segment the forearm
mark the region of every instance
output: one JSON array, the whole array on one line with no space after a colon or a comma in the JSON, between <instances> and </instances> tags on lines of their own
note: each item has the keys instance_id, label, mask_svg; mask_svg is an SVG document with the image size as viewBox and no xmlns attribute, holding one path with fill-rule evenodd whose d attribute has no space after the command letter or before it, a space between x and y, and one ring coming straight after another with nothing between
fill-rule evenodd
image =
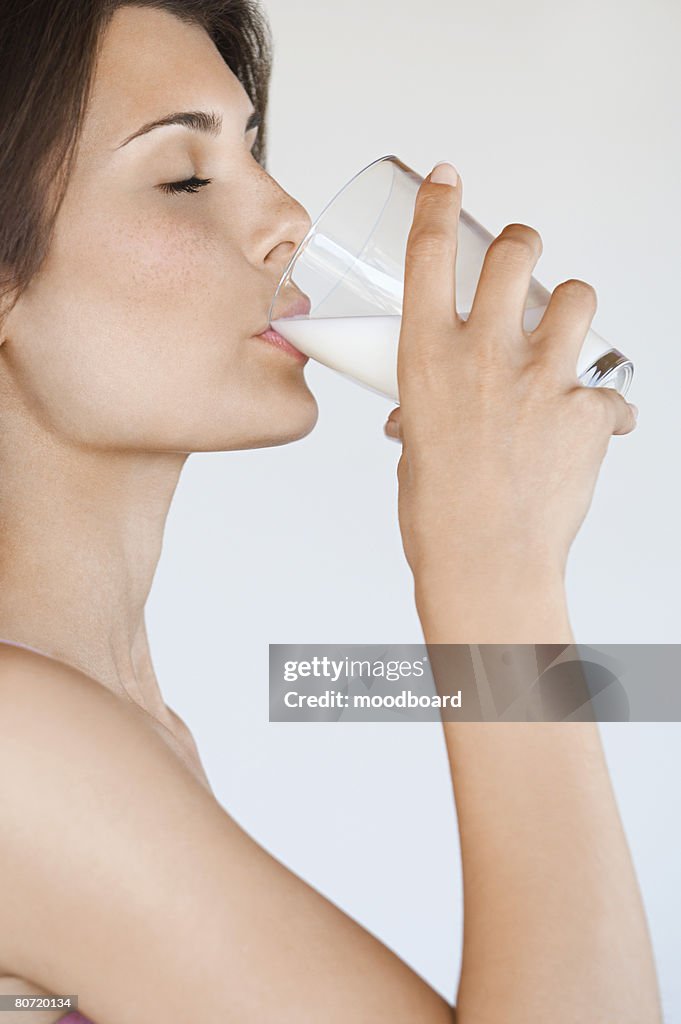
<instances>
[{"instance_id":1,"label":"forearm","mask_svg":"<svg viewBox=\"0 0 681 1024\"><path fill-rule=\"evenodd\" d=\"M563 571L542 561L502 559L500 555L492 561L488 553L480 558L471 552L465 558L460 556L454 564L446 562L415 574L415 600L426 643L439 644L500 644L504 643L541 644L574 643L568 614Z\"/></svg>"},{"instance_id":2,"label":"forearm","mask_svg":"<svg viewBox=\"0 0 681 1024\"><path fill-rule=\"evenodd\" d=\"M655 1024L661 1020L651 946L638 887L611 787L595 723L443 723L459 819L464 883L464 952L458 1000L459 1024L518 1024L543 1020L558 1024L582 1021L624 1024Z\"/></svg>"},{"instance_id":3,"label":"forearm","mask_svg":"<svg viewBox=\"0 0 681 1024\"><path fill-rule=\"evenodd\" d=\"M465 913L463 959L457 1008L459 1024L525 1024L536 1021L571 1024L578 1020L608 1024L655 1024L661 1019L651 945L635 875L611 786L596 724L589 722L447 722L443 725L455 795L461 840ZM448 585L451 573L417 581L417 604L427 644L512 643L572 643L561 573L543 573L532 566L518 573L484 570L479 562L475 581L471 566L456 573L457 585Z\"/></svg>"}]
</instances>

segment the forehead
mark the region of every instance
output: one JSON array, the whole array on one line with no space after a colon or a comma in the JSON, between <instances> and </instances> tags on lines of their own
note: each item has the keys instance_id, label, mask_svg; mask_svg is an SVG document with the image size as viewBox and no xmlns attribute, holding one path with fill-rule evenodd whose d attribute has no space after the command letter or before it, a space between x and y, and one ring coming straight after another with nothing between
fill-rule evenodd
<instances>
[{"instance_id":1,"label":"forehead","mask_svg":"<svg viewBox=\"0 0 681 1024\"><path fill-rule=\"evenodd\" d=\"M103 34L81 138L81 145L101 144L103 138L110 139L112 145L144 122L180 109L220 108L228 119L232 115L236 122L243 121L251 107L250 99L238 79L225 62L205 30L166 11L150 8L124 6L117 9Z\"/></svg>"}]
</instances>

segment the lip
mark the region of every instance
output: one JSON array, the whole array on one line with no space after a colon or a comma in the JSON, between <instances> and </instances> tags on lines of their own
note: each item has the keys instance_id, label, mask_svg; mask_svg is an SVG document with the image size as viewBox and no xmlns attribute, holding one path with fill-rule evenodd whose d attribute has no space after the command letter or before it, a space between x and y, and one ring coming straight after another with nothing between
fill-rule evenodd
<instances>
[{"instance_id":1,"label":"lip","mask_svg":"<svg viewBox=\"0 0 681 1024\"><path fill-rule=\"evenodd\" d=\"M307 363L309 357L297 349L274 329L270 328L256 336L271 344L272 344L289 354L302 364Z\"/></svg>"},{"instance_id":2,"label":"lip","mask_svg":"<svg viewBox=\"0 0 681 1024\"><path fill-rule=\"evenodd\" d=\"M311 301L307 296L301 294L289 303L284 309L282 313L277 319L282 319L289 318L300 315L308 315L311 309ZM263 333L269 330L273 330L271 323L264 328Z\"/></svg>"},{"instance_id":3,"label":"lip","mask_svg":"<svg viewBox=\"0 0 681 1024\"><path fill-rule=\"evenodd\" d=\"M304 365L308 361L309 357L297 349L270 325L256 336L275 345L284 351L293 356ZM309 314L311 307L311 301L307 296L301 294L285 307L282 314L278 319L284 319L296 316Z\"/></svg>"},{"instance_id":4,"label":"lip","mask_svg":"<svg viewBox=\"0 0 681 1024\"><path fill-rule=\"evenodd\" d=\"M281 319L288 318L299 315L308 315L311 309L311 301L306 295L300 295L288 305L277 319Z\"/></svg>"}]
</instances>

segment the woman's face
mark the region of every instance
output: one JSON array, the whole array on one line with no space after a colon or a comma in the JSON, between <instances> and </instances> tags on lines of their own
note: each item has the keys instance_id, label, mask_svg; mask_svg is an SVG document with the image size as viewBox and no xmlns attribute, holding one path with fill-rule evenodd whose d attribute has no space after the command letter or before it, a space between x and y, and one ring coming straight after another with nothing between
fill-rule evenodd
<instances>
[{"instance_id":1,"label":"woman's face","mask_svg":"<svg viewBox=\"0 0 681 1024\"><path fill-rule=\"evenodd\" d=\"M172 451L224 450L282 444L308 434L317 420L317 405L304 380L303 362L256 336L266 328L270 303L284 266L310 226L309 215L259 165L251 153L257 130L244 131L253 108L247 94L204 30L159 9L118 8L106 31L74 165L46 261L8 317L3 329L3 358L24 405L49 430L74 443L96 447ZM222 120L221 130L209 132L178 125L158 127L121 144L148 122L183 111L212 113ZM211 181L194 192L161 188L194 177Z\"/></svg>"}]
</instances>

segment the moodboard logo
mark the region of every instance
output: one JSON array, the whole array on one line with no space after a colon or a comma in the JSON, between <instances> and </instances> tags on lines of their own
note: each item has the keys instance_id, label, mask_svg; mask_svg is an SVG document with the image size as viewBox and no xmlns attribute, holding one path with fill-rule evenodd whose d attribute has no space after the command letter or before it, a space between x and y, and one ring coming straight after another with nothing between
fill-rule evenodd
<instances>
[{"instance_id":1,"label":"moodboard logo","mask_svg":"<svg viewBox=\"0 0 681 1024\"><path fill-rule=\"evenodd\" d=\"M269 721L440 721L681 721L681 645L447 645L443 644L347 645L269 645Z\"/></svg>"}]
</instances>

